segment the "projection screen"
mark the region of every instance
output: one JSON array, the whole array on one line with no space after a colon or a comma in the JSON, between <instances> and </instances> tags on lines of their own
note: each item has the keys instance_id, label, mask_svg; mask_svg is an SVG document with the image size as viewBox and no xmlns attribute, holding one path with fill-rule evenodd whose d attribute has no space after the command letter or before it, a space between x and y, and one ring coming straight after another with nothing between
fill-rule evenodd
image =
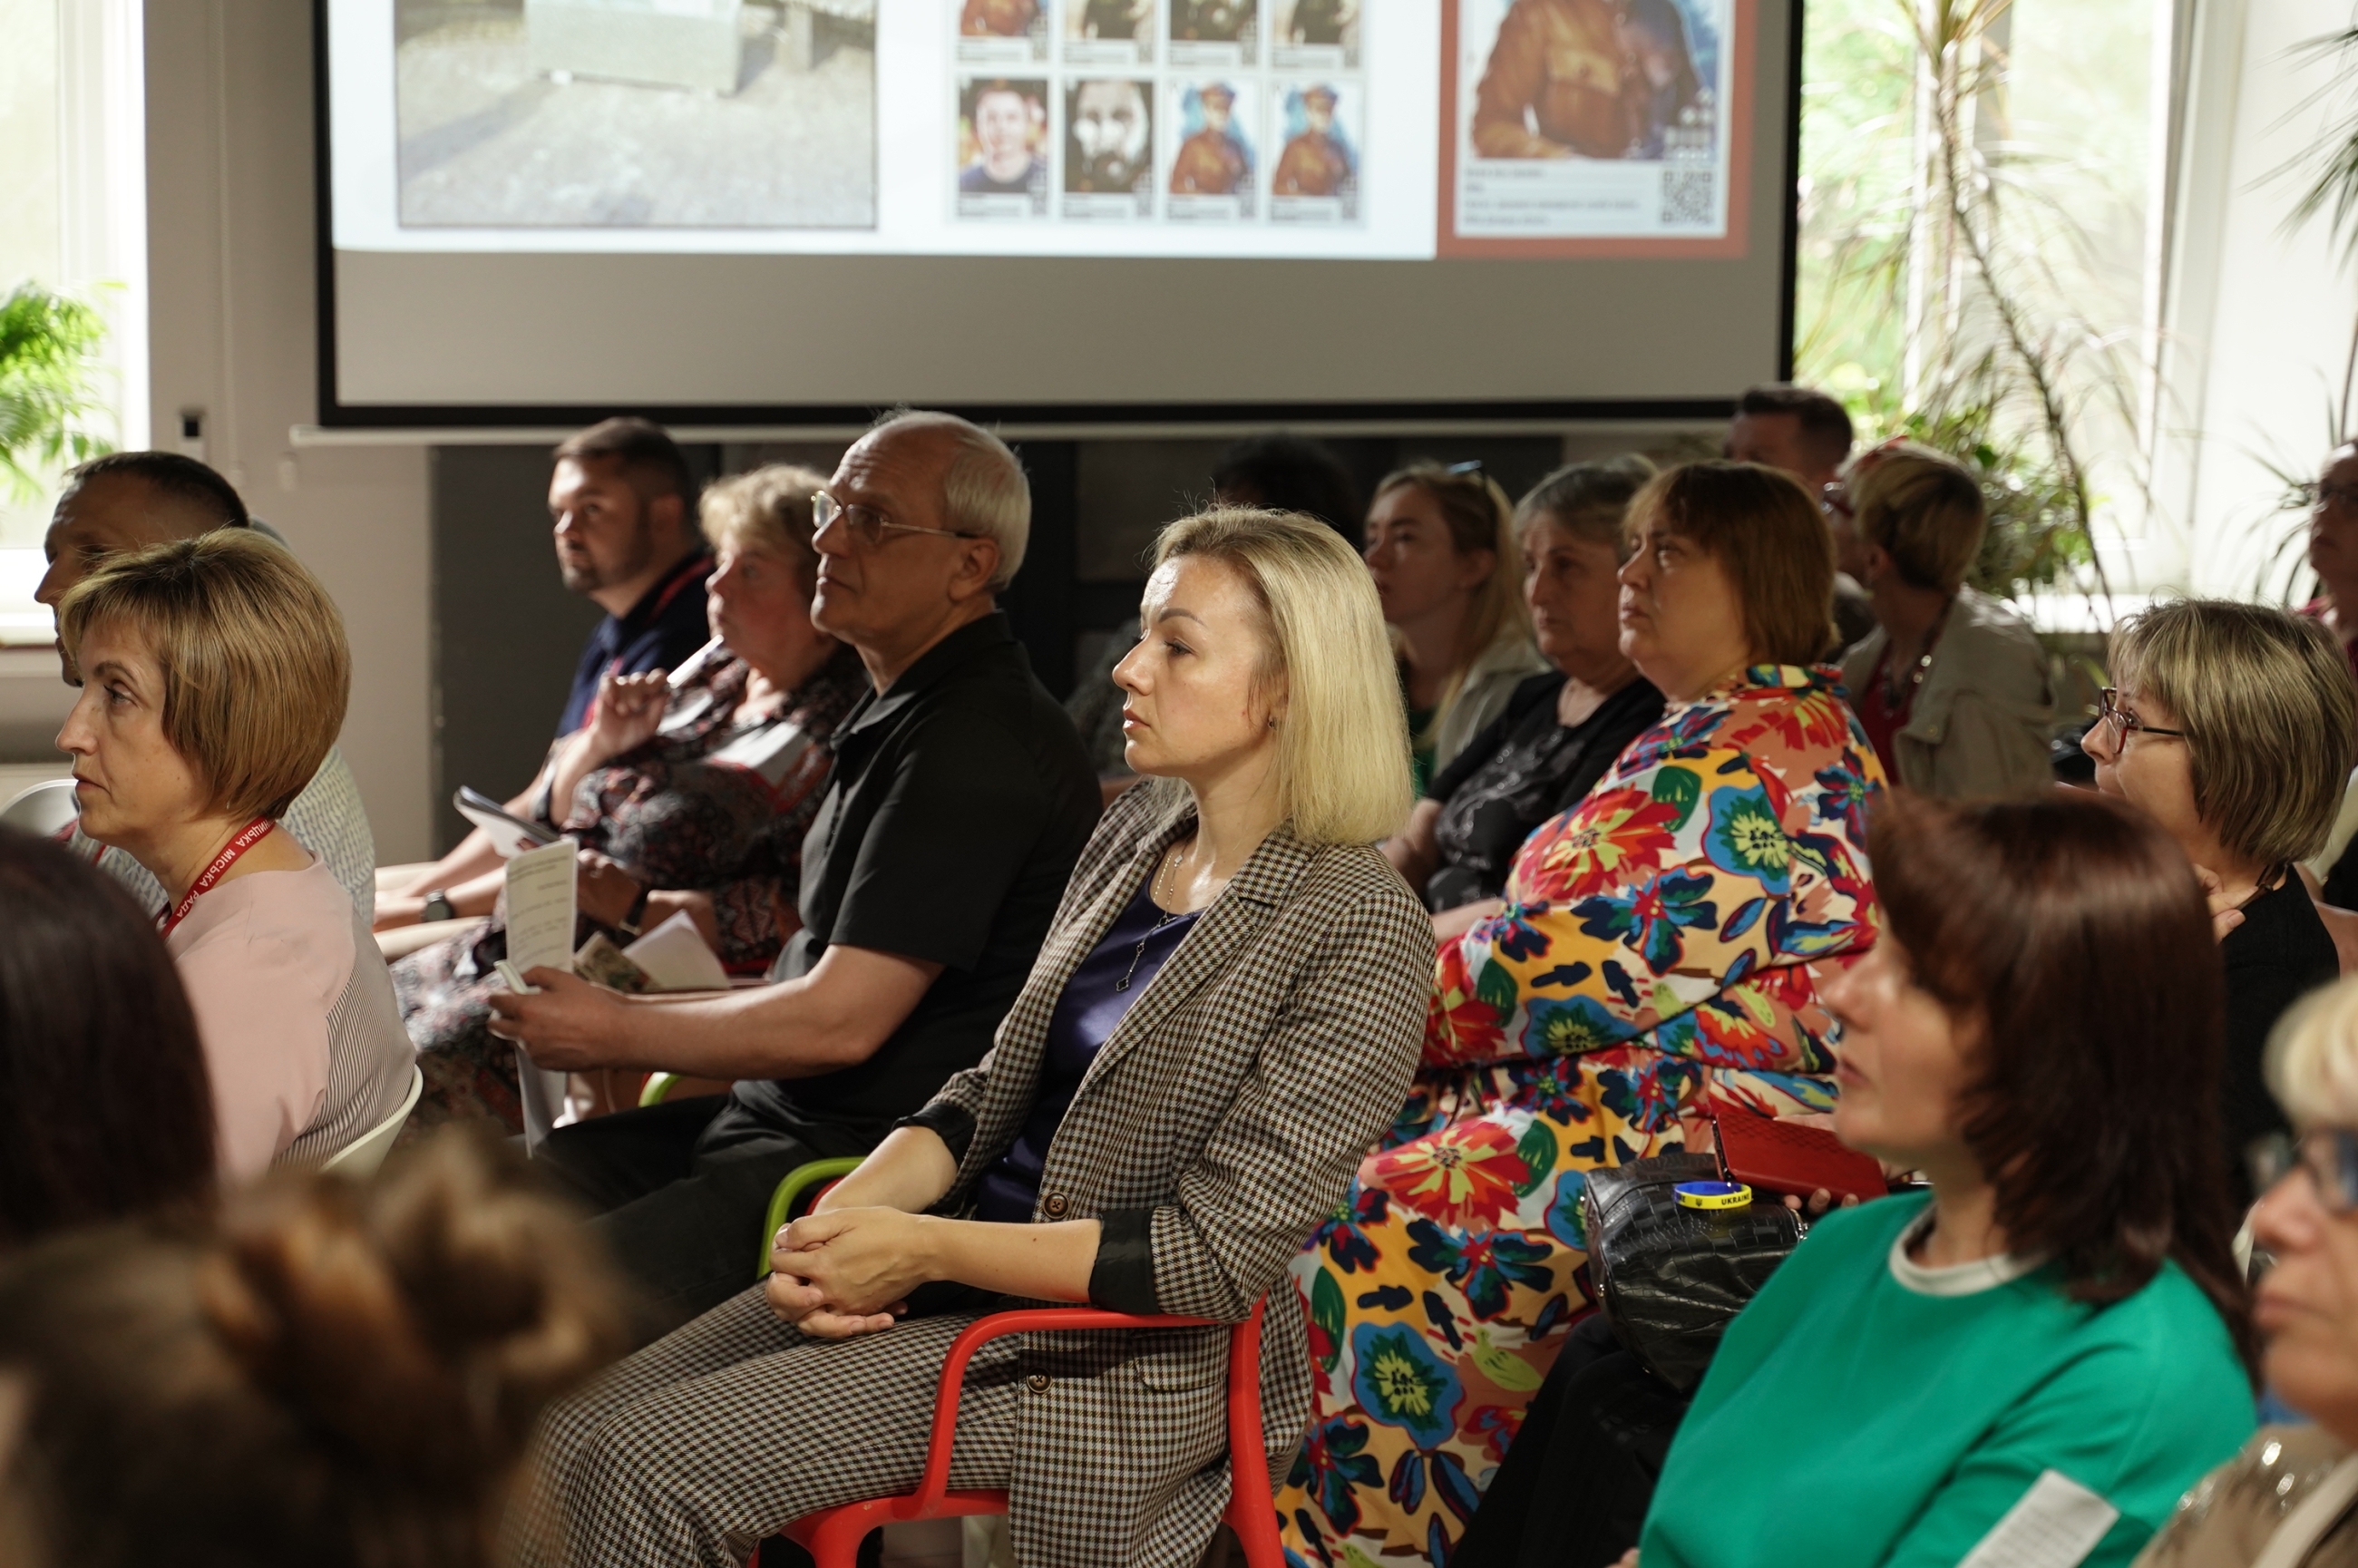
<instances>
[{"instance_id":1,"label":"projection screen","mask_svg":"<svg viewBox=\"0 0 2358 1568\"><path fill-rule=\"evenodd\" d=\"M1045 421L1536 417L1700 413L1789 363L1794 112L1792 0L319 0L321 422L331 425L540 423L625 406L681 422L840 423L900 402Z\"/></svg>"}]
</instances>

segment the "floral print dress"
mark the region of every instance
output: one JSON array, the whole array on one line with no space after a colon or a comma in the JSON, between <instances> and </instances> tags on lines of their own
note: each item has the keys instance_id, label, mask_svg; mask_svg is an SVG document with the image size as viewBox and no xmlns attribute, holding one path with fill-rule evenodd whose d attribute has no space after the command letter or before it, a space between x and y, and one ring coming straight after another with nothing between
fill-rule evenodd
<instances>
[{"instance_id":1,"label":"floral print dress","mask_svg":"<svg viewBox=\"0 0 2358 1568\"><path fill-rule=\"evenodd\" d=\"M1633 742L1579 806L1537 828L1516 855L1502 914L1441 946L1419 1079L1402 1115L1292 1270L1310 1315L1316 1394L1310 1428L1278 1506L1292 1565L1444 1564L1569 1328L1592 1304L1579 1204L1585 1173L1681 1146L1680 1118L1707 1097L1775 1116L1831 1108L1834 1022L1816 1000L1826 964L1845 964L1872 943L1875 919L1865 846L1865 814L1884 776L1830 669L1764 665L1667 715Z\"/></svg>"},{"instance_id":2,"label":"floral print dress","mask_svg":"<svg viewBox=\"0 0 2358 1568\"><path fill-rule=\"evenodd\" d=\"M719 957L732 974L761 975L796 928L802 842L832 773L831 732L870 687L864 667L849 646L839 648L773 712L745 711L751 668L716 641L682 666L656 734L584 775L560 820L545 786L534 814L542 824L611 858L626 872L651 889L708 892L721 937ZM506 954L503 922L496 915L471 930L414 953L392 966L395 989L426 1084L412 1130L451 1119L491 1119L523 1130L514 1045L490 1033L488 996L500 986L493 967ZM577 945L600 927L582 915L576 933ZM630 936L609 930L619 946Z\"/></svg>"}]
</instances>

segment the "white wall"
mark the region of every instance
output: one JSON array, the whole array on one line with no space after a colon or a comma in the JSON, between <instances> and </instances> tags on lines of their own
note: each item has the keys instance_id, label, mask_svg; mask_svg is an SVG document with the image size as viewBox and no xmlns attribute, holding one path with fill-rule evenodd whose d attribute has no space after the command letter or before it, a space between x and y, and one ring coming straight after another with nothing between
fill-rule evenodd
<instances>
[{"instance_id":1,"label":"white wall","mask_svg":"<svg viewBox=\"0 0 2358 1568\"><path fill-rule=\"evenodd\" d=\"M428 854L431 727L427 459L423 448L291 449L289 428L316 418L316 382L310 7L300 0L147 0L146 21L152 419L157 445L170 445L183 408L204 411L208 460L223 470L325 582L343 611L352 646L355 685L341 746L365 796L381 863L424 858Z\"/></svg>"},{"instance_id":2,"label":"white wall","mask_svg":"<svg viewBox=\"0 0 2358 1568\"><path fill-rule=\"evenodd\" d=\"M2331 442L2326 410L2331 389L2339 389L2358 306L2358 276L2330 244L2321 222L2288 234L2283 224L2303 183L2275 172L2318 144L2325 108L2307 101L2330 81L2325 66L2300 62L2291 51L2300 41L2348 27L2350 0L2203 0L2197 6L2181 152L2183 173L2167 322L2156 493L2162 514L2179 521L2174 542L2183 582L2196 591L2248 598L2265 578L2279 592L2297 553L2267 573L2266 561L2301 519L2270 513L2284 486L2268 470L2271 462L2313 475Z\"/></svg>"}]
</instances>

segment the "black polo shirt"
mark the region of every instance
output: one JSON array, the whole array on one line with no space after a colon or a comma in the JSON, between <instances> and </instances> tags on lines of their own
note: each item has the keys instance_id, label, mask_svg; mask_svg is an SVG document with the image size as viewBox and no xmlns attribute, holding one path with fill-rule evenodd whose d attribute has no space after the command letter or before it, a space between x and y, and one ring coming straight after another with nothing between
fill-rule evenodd
<instances>
[{"instance_id":1,"label":"black polo shirt","mask_svg":"<svg viewBox=\"0 0 2358 1568\"><path fill-rule=\"evenodd\" d=\"M920 657L884 695L865 697L834 733L835 771L804 845L799 907L803 923L770 971L773 981L807 974L831 942L940 962L944 968L906 1020L865 1063L818 1076L738 1082L734 1098L763 1121L792 1132L825 1122L877 1133L927 1102L951 1074L979 1063L1033 964L1070 875L1101 811L1097 776L1069 717L1034 677L1003 613L995 612L946 636Z\"/></svg>"}]
</instances>

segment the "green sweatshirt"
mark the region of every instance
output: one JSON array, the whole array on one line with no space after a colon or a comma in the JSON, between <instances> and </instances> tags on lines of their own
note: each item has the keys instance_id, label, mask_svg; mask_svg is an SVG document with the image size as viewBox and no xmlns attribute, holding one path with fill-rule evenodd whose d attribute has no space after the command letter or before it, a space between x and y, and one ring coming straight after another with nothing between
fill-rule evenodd
<instances>
[{"instance_id":1,"label":"green sweatshirt","mask_svg":"<svg viewBox=\"0 0 2358 1568\"><path fill-rule=\"evenodd\" d=\"M1908 1260L1902 1240L1927 1214L1929 1198L1908 1195L1827 1216L1730 1327L1671 1448L1641 1538L1642 1568L2054 1568L2127 1564L2190 1487L2234 1451L2254 1427L2254 1398L2223 1323L2205 1297L2173 1263L2130 1299L2099 1310L2069 1301L2048 1271L2005 1258L1934 1271Z\"/></svg>"}]
</instances>

